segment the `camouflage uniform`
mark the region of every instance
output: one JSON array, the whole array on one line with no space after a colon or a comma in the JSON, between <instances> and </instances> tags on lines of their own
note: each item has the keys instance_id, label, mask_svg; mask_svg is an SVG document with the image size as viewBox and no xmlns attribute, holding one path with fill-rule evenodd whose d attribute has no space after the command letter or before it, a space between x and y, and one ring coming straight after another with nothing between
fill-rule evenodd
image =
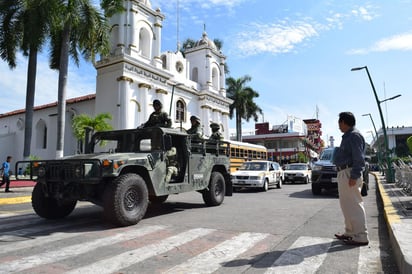
<instances>
[{"instance_id":1,"label":"camouflage uniform","mask_svg":"<svg viewBox=\"0 0 412 274\"><path fill-rule=\"evenodd\" d=\"M190 119L192 121L196 121L196 123L192 124L191 128L187 130L188 135L192 135L192 140L195 141L201 141L199 140L203 139L203 134L200 123L200 119L196 116L191 116Z\"/></svg>"},{"instance_id":2,"label":"camouflage uniform","mask_svg":"<svg viewBox=\"0 0 412 274\"><path fill-rule=\"evenodd\" d=\"M219 132L220 127L219 124L215 123L212 123L210 126L211 130L212 128L212 133L209 139L213 141L218 141L223 140L223 136L221 132Z\"/></svg>"},{"instance_id":3,"label":"camouflage uniform","mask_svg":"<svg viewBox=\"0 0 412 274\"><path fill-rule=\"evenodd\" d=\"M161 127L170 128L172 124L172 122L167 113L161 111L162 107L162 103L158 100L157 99L153 101L153 106L155 110L149 117L148 121L142 126L145 127Z\"/></svg>"},{"instance_id":4,"label":"camouflage uniform","mask_svg":"<svg viewBox=\"0 0 412 274\"><path fill-rule=\"evenodd\" d=\"M176 149L177 148L173 147L168 151L166 152L166 156L165 160L167 168L167 173L165 179L166 182L169 182L171 180L172 176L176 176L178 173L178 163L176 159Z\"/></svg>"},{"instance_id":5,"label":"camouflage uniform","mask_svg":"<svg viewBox=\"0 0 412 274\"><path fill-rule=\"evenodd\" d=\"M152 127L156 126L161 127L170 128L172 124L171 120L166 112L153 112L150 116L148 120L144 125L144 127Z\"/></svg>"}]
</instances>

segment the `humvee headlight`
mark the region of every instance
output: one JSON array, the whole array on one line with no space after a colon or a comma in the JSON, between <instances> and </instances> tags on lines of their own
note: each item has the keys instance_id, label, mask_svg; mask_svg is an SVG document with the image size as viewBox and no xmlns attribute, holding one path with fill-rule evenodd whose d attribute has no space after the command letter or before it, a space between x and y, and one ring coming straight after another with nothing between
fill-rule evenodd
<instances>
[{"instance_id":1,"label":"humvee headlight","mask_svg":"<svg viewBox=\"0 0 412 274\"><path fill-rule=\"evenodd\" d=\"M40 177L44 177L46 173L45 167L39 167L38 170L38 176Z\"/></svg>"}]
</instances>

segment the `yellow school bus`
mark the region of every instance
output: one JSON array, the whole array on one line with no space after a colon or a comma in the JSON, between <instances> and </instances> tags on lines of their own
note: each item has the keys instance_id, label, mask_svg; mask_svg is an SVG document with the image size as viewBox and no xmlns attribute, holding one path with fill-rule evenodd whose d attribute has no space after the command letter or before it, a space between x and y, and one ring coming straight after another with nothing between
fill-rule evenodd
<instances>
[{"instance_id":1,"label":"yellow school bus","mask_svg":"<svg viewBox=\"0 0 412 274\"><path fill-rule=\"evenodd\" d=\"M230 145L230 171L231 173L237 170L245 161L256 160L267 160L267 148L263 146L244 142L233 141L229 141Z\"/></svg>"}]
</instances>

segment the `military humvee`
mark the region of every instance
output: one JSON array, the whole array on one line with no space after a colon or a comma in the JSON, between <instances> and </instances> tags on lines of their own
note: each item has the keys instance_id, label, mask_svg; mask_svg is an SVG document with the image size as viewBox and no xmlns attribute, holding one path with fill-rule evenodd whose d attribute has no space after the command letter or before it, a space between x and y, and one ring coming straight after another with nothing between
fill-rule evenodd
<instances>
[{"instance_id":1,"label":"military humvee","mask_svg":"<svg viewBox=\"0 0 412 274\"><path fill-rule=\"evenodd\" d=\"M206 140L191 140L191 136L177 129L173 129L153 127L153 128L108 131L95 133L86 143L85 153L66 157L58 160L20 161L16 163L16 170L21 168L27 172L26 178L37 181L32 193L32 205L35 212L43 218L52 219L64 218L73 211L78 201L89 201L104 208L104 215L110 222L122 226L132 225L137 223L144 217L149 203L161 203L167 200L168 195L191 191L197 191L201 193L206 206L216 206L221 204L226 196L232 196L232 187L229 171L229 144L224 142L213 142ZM170 163L174 163L174 167L168 168ZM173 174L166 175L168 171L172 170ZM169 151L175 152L170 156ZM170 161L169 157L175 158Z\"/></svg>"}]
</instances>

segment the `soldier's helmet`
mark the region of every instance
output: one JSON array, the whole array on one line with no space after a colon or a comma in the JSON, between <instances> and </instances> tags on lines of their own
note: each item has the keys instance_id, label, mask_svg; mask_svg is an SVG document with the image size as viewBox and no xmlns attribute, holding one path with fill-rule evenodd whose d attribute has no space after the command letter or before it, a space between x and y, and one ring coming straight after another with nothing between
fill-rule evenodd
<instances>
[{"instance_id":1,"label":"soldier's helmet","mask_svg":"<svg viewBox=\"0 0 412 274\"><path fill-rule=\"evenodd\" d=\"M157 106L155 105L162 107L162 103L157 99L156 98L153 102L153 106Z\"/></svg>"},{"instance_id":2,"label":"soldier's helmet","mask_svg":"<svg viewBox=\"0 0 412 274\"><path fill-rule=\"evenodd\" d=\"M196 122L200 123L200 118L198 116L194 115L193 114L190 118L191 121L198 121Z\"/></svg>"},{"instance_id":3,"label":"soldier's helmet","mask_svg":"<svg viewBox=\"0 0 412 274\"><path fill-rule=\"evenodd\" d=\"M211 129L215 130L219 130L220 128L219 124L217 123L211 123L210 126Z\"/></svg>"}]
</instances>

